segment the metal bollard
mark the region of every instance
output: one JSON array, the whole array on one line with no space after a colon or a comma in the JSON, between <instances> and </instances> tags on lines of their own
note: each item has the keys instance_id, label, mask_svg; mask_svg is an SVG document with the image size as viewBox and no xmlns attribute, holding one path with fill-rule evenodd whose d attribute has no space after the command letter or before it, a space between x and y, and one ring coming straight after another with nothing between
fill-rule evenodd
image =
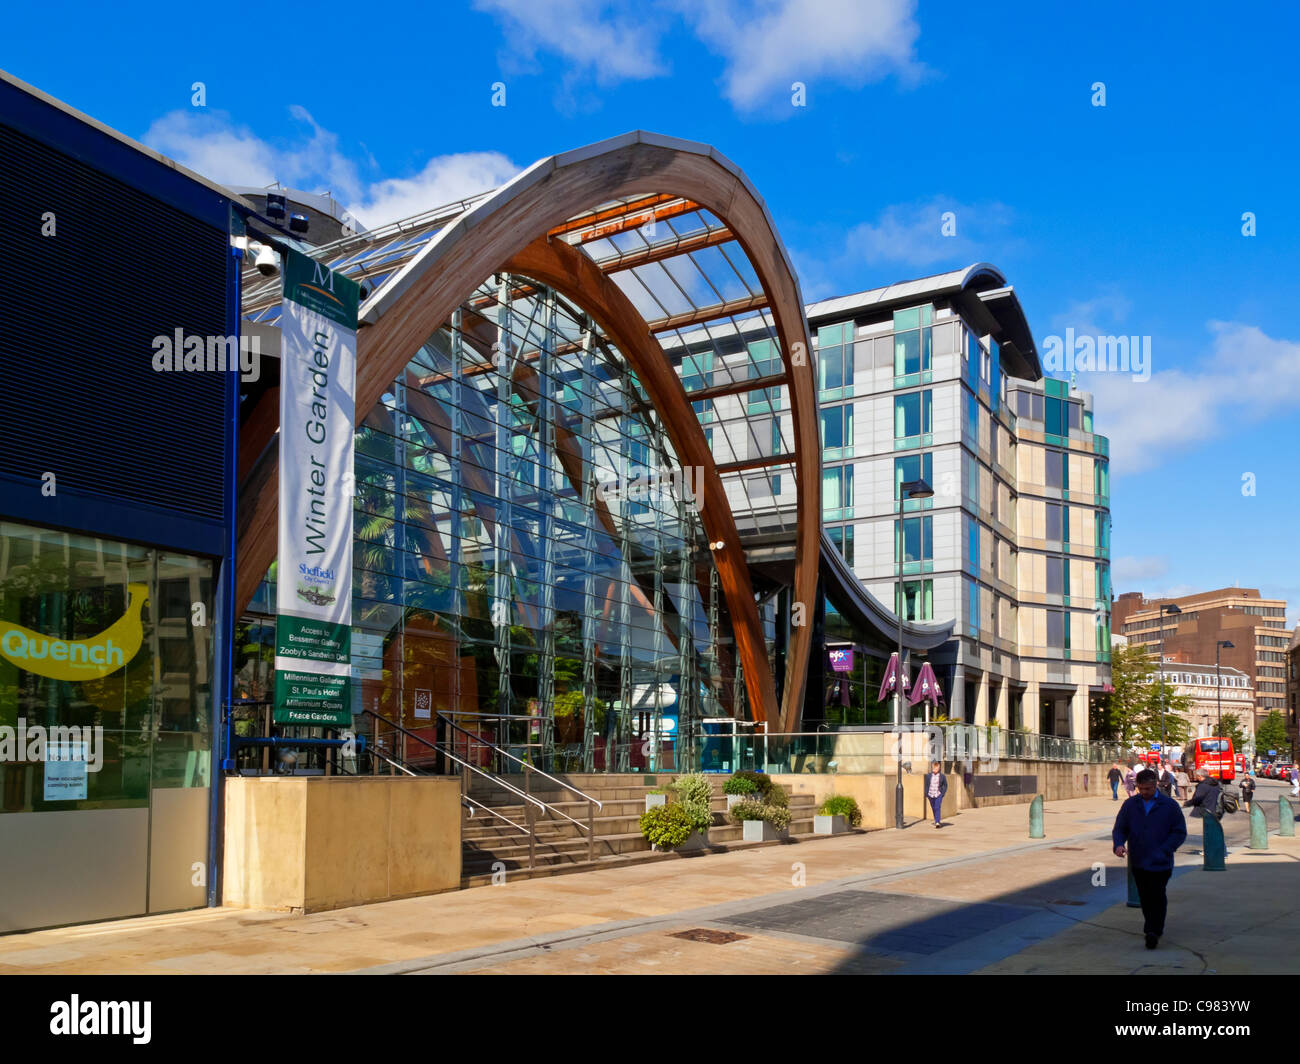
<instances>
[{"instance_id":1,"label":"metal bollard","mask_svg":"<svg viewBox=\"0 0 1300 1064\"><path fill-rule=\"evenodd\" d=\"M1286 796L1279 796L1279 835L1285 837L1295 837L1295 820L1294 809Z\"/></svg>"},{"instance_id":2,"label":"metal bollard","mask_svg":"<svg viewBox=\"0 0 1300 1064\"><path fill-rule=\"evenodd\" d=\"M1040 793L1031 801L1029 813L1030 828L1029 837L1033 839L1045 838L1043 818L1043 797Z\"/></svg>"},{"instance_id":3,"label":"metal bollard","mask_svg":"<svg viewBox=\"0 0 1300 1064\"><path fill-rule=\"evenodd\" d=\"M1268 849L1268 832L1266 819L1261 803L1252 803L1250 818L1250 835L1249 848L1263 850Z\"/></svg>"},{"instance_id":4,"label":"metal bollard","mask_svg":"<svg viewBox=\"0 0 1300 1064\"><path fill-rule=\"evenodd\" d=\"M1203 819L1204 830L1203 853L1203 870L1225 870L1226 844L1222 825L1215 817L1207 815Z\"/></svg>"}]
</instances>

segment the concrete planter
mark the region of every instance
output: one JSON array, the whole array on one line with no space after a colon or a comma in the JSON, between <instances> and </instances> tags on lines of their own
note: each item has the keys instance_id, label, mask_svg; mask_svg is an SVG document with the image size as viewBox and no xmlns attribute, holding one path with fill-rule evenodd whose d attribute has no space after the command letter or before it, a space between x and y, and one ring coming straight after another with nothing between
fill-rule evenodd
<instances>
[{"instance_id":1,"label":"concrete planter","mask_svg":"<svg viewBox=\"0 0 1300 1064\"><path fill-rule=\"evenodd\" d=\"M729 794L725 795L728 813L738 803L746 800L752 797L751 795L737 795Z\"/></svg>"},{"instance_id":2,"label":"concrete planter","mask_svg":"<svg viewBox=\"0 0 1300 1064\"><path fill-rule=\"evenodd\" d=\"M743 824L743 841L748 842L771 841L787 838L788 829L778 829L766 821L756 820L745 820Z\"/></svg>"},{"instance_id":3,"label":"concrete planter","mask_svg":"<svg viewBox=\"0 0 1300 1064\"><path fill-rule=\"evenodd\" d=\"M691 834L684 842L676 847L665 847L652 844L651 849L656 852L693 852L707 849L707 833L696 831Z\"/></svg>"},{"instance_id":4,"label":"concrete planter","mask_svg":"<svg viewBox=\"0 0 1300 1064\"><path fill-rule=\"evenodd\" d=\"M652 808L667 805L667 794L645 794L645 808L647 812Z\"/></svg>"},{"instance_id":5,"label":"concrete planter","mask_svg":"<svg viewBox=\"0 0 1300 1064\"><path fill-rule=\"evenodd\" d=\"M832 835L847 832L849 825L846 817L839 815L819 815L814 815L814 833L820 835Z\"/></svg>"}]
</instances>

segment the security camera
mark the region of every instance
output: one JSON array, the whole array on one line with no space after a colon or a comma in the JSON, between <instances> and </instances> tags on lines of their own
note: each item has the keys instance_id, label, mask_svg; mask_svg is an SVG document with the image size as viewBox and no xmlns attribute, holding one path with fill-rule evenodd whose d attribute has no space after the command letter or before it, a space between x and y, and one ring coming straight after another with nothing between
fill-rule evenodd
<instances>
[{"instance_id":1,"label":"security camera","mask_svg":"<svg viewBox=\"0 0 1300 1064\"><path fill-rule=\"evenodd\" d=\"M279 273L279 260L275 251L267 245L253 243L249 245L249 249L255 256L254 264L260 273L265 276L273 276Z\"/></svg>"}]
</instances>

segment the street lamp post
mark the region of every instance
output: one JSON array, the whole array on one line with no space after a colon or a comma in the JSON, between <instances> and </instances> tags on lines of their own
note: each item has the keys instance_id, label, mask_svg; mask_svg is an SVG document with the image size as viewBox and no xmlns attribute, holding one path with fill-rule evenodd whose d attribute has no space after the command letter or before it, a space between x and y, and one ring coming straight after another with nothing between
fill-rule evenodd
<instances>
[{"instance_id":1,"label":"street lamp post","mask_svg":"<svg viewBox=\"0 0 1300 1064\"><path fill-rule=\"evenodd\" d=\"M899 489L898 534L898 590L896 603L897 613L898 654L894 698L894 716L897 733L896 781L895 802L895 825L898 830L904 828L903 788L902 781L902 757L901 700L904 671L902 630L904 606L904 541L903 528L904 500L908 498L926 498L934 496L933 488L923 479L901 482Z\"/></svg>"},{"instance_id":2,"label":"street lamp post","mask_svg":"<svg viewBox=\"0 0 1300 1064\"><path fill-rule=\"evenodd\" d=\"M1183 611L1175 604L1170 603L1161 605L1159 623L1160 645L1160 666L1158 672L1160 685L1161 729L1161 756L1163 761L1167 756L1167 748L1165 714L1165 686L1163 672L1163 650L1164 620L1166 613L1170 615L1177 615Z\"/></svg>"},{"instance_id":3,"label":"street lamp post","mask_svg":"<svg viewBox=\"0 0 1300 1064\"><path fill-rule=\"evenodd\" d=\"M1221 640L1216 642L1216 736L1222 736L1221 711L1221 689L1220 666L1220 653L1222 648L1233 649L1235 645L1229 641Z\"/></svg>"}]
</instances>

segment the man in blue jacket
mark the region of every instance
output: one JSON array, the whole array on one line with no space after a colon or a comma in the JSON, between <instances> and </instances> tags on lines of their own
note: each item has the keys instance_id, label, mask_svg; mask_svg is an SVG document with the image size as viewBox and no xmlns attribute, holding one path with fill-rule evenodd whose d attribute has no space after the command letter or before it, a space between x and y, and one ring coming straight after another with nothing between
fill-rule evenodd
<instances>
[{"instance_id":1,"label":"man in blue jacket","mask_svg":"<svg viewBox=\"0 0 1300 1064\"><path fill-rule=\"evenodd\" d=\"M1144 919L1145 946L1154 950L1163 932L1167 910L1166 887L1172 872L1174 854L1187 838L1186 824L1181 808L1175 800L1158 792L1156 772L1146 769L1136 775L1137 794L1127 799L1118 812L1112 835L1114 853L1119 857L1127 856L1137 888Z\"/></svg>"}]
</instances>

